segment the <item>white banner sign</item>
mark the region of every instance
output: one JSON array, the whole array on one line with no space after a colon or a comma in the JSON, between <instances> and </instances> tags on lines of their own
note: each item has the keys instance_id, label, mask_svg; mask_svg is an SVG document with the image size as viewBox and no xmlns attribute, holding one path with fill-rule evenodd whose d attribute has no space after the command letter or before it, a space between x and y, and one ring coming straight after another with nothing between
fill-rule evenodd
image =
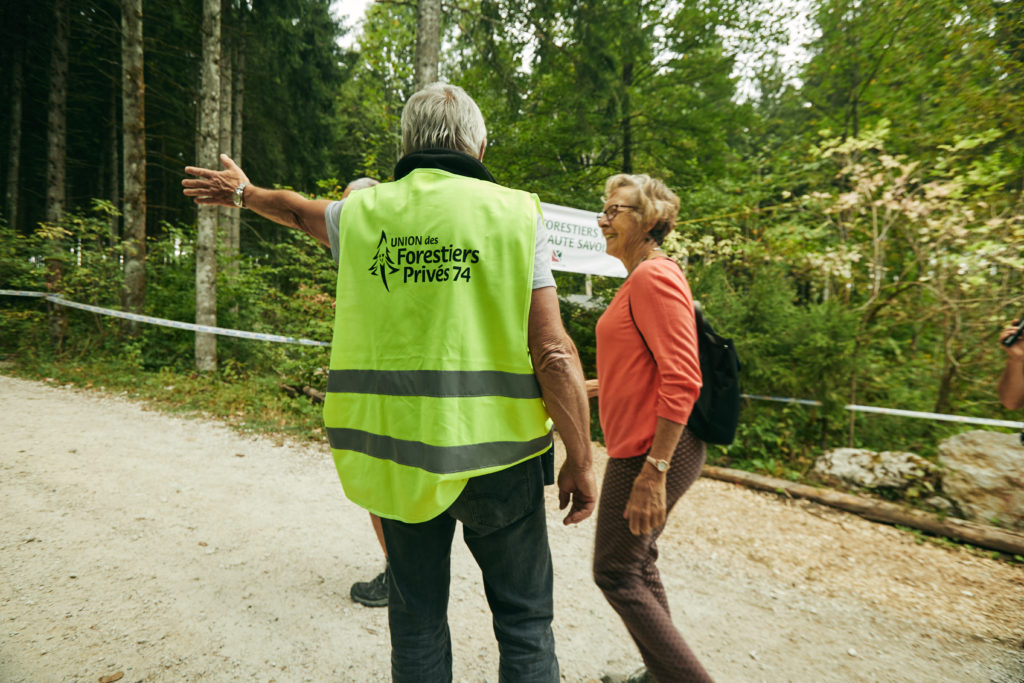
<instances>
[{"instance_id":1,"label":"white banner sign","mask_svg":"<svg viewBox=\"0 0 1024 683\"><path fill-rule=\"evenodd\" d=\"M576 209L542 202L541 206L552 252L552 269L573 272L626 278L627 271L619 260L605 253L605 241L596 221L596 212L587 212Z\"/></svg>"}]
</instances>

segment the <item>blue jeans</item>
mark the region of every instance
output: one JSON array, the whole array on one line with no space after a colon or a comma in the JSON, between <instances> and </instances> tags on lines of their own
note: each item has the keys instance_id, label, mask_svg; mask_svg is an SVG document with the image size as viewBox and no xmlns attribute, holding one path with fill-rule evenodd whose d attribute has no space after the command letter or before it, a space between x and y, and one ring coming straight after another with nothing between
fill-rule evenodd
<instances>
[{"instance_id":1,"label":"blue jeans","mask_svg":"<svg viewBox=\"0 0 1024 683\"><path fill-rule=\"evenodd\" d=\"M408 524L395 520L381 519L390 565L388 614L392 649L392 676L395 683L449 683L452 679L452 655L447 616L450 576L450 554L456 521L462 521L464 539L481 570L500 654L499 682L555 683L560 680L551 625L553 613L551 556L547 538L540 457L499 472L471 479L458 499L441 515L424 523Z\"/></svg>"}]
</instances>

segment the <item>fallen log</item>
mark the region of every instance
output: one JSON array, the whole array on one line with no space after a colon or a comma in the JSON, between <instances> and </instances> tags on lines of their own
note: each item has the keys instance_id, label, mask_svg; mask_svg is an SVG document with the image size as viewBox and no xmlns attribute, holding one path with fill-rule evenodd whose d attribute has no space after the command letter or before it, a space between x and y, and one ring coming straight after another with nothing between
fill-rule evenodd
<instances>
[{"instance_id":1,"label":"fallen log","mask_svg":"<svg viewBox=\"0 0 1024 683\"><path fill-rule=\"evenodd\" d=\"M297 397L301 395L305 395L311 399L313 404L323 403L325 397L325 393L307 385L302 386L279 384L279 387L293 397Z\"/></svg>"},{"instance_id":2,"label":"fallen log","mask_svg":"<svg viewBox=\"0 0 1024 683\"><path fill-rule=\"evenodd\" d=\"M932 513L904 507L885 501L881 501L825 488L819 488L744 471L705 465L702 471L703 476L763 490L803 498L853 513L871 520L918 529L932 534L1015 555L1024 555L1024 534L1009 530L956 518L944 518Z\"/></svg>"},{"instance_id":3,"label":"fallen log","mask_svg":"<svg viewBox=\"0 0 1024 683\"><path fill-rule=\"evenodd\" d=\"M311 387L305 384L302 388L302 392L306 395L313 399L313 403L323 403L325 397L325 393L321 391Z\"/></svg>"}]
</instances>

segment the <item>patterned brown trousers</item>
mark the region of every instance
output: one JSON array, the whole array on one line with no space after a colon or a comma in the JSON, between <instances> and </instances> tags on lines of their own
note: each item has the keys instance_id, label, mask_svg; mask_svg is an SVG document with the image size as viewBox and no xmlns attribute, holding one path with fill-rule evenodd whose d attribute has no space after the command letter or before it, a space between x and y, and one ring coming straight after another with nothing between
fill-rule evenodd
<instances>
[{"instance_id":1,"label":"patterned brown trousers","mask_svg":"<svg viewBox=\"0 0 1024 683\"><path fill-rule=\"evenodd\" d=\"M618 614L638 647L649 674L660 683L708 682L712 680L672 622L667 598L656 563L658 557L657 540L664 527L643 536L633 535L623 514L636 477L645 463L645 455L628 458L609 458L599 500L593 571L595 581ZM666 490L668 512L699 476L706 456L706 445L684 428L667 473Z\"/></svg>"}]
</instances>

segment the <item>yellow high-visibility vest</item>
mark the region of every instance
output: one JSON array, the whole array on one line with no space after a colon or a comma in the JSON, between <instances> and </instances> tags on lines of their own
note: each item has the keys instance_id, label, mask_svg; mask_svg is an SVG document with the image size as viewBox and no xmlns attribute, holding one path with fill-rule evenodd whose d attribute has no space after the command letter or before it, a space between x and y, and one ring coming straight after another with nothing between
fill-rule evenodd
<instances>
[{"instance_id":1,"label":"yellow high-visibility vest","mask_svg":"<svg viewBox=\"0 0 1024 683\"><path fill-rule=\"evenodd\" d=\"M362 190L347 198L341 212L336 313L324 417L334 460L348 499L380 516L413 523L429 520L449 508L470 478L503 469L545 452L551 445L550 420L545 410L528 351L527 336L539 202L534 195L436 169L414 170L399 180Z\"/></svg>"}]
</instances>

